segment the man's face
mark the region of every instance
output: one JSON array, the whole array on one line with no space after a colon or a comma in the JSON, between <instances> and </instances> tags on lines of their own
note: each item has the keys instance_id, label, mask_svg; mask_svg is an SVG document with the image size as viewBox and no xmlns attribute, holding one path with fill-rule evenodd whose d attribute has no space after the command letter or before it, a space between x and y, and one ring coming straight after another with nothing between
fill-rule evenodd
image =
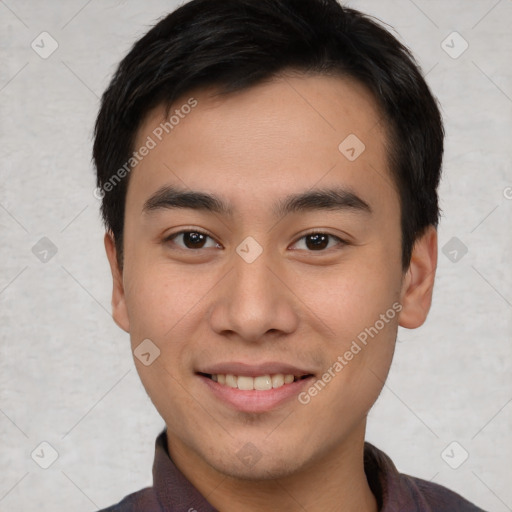
<instances>
[{"instance_id":1,"label":"man's face","mask_svg":"<svg viewBox=\"0 0 512 512\"><path fill-rule=\"evenodd\" d=\"M134 359L143 384L167 426L170 445L177 453L189 453L223 473L244 478L266 478L289 474L316 463L328 453L339 452L364 435L365 417L380 392L390 366L400 317L398 310L407 284L401 269L400 201L387 166L384 130L372 96L360 86L346 79L316 76L278 79L233 95L212 99L205 90L183 97L171 108L182 113L173 129L159 140L158 126L165 121L163 107L150 113L138 132L135 149L147 144L149 136L156 144L131 173L126 202L122 283L114 294L114 318L130 334L133 351L148 338L161 352L148 367ZM231 213L211 210L205 201L196 201L195 207L173 206L161 187L215 196L228 206ZM290 197L337 189L339 195L295 202L294 208L285 208ZM306 378L284 384L282 374ZM192 95L198 105L180 110ZM244 377L223 383L225 373ZM271 390L239 390L253 385ZM358 197L342 200L344 191Z\"/></svg>"}]
</instances>

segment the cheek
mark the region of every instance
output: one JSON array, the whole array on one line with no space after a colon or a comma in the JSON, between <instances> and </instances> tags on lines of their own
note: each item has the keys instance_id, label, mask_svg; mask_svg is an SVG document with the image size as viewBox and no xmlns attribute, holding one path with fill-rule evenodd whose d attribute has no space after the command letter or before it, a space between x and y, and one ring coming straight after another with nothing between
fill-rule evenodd
<instances>
[{"instance_id":1,"label":"cheek","mask_svg":"<svg viewBox=\"0 0 512 512\"><path fill-rule=\"evenodd\" d=\"M130 320L130 335L132 350L136 349L143 340L150 339L159 349L159 356L147 367L134 357L137 371L145 389L159 413L163 418L176 417L181 418L183 414L198 413L197 402L191 394L182 392L187 385L184 381L188 378L186 371L190 366L191 347L189 341L194 322L190 320L196 312L198 304L208 289L208 283L196 282L185 272L161 263L147 262L133 258L131 267L126 269L126 302Z\"/></svg>"},{"instance_id":2,"label":"cheek","mask_svg":"<svg viewBox=\"0 0 512 512\"><path fill-rule=\"evenodd\" d=\"M137 364L137 371L146 392L160 415L165 421L170 431L178 433L181 438L190 438L189 418L204 418L204 410L201 406L201 396L196 396L193 391L188 391L188 386L178 368L171 362L176 358L172 355L166 354L155 360L150 367Z\"/></svg>"},{"instance_id":3,"label":"cheek","mask_svg":"<svg viewBox=\"0 0 512 512\"><path fill-rule=\"evenodd\" d=\"M397 328L395 311L389 308L388 323L383 322L384 326L374 320L367 326L356 328L353 323L355 335L345 337L341 335L328 349L330 354L326 358L327 364L322 375L307 389L301 398L303 404L307 403L306 408L312 407L308 413L318 424L335 425L340 433L349 431L364 419L380 394L390 367L393 355ZM340 325L340 330L346 327Z\"/></svg>"},{"instance_id":4,"label":"cheek","mask_svg":"<svg viewBox=\"0 0 512 512\"><path fill-rule=\"evenodd\" d=\"M314 315L313 317L322 322L326 337L347 340L356 337L364 328L372 326L400 297L400 276L396 269L388 267L382 255L372 254L368 249L366 256L364 251L354 252L354 257L330 268L312 268L289 278L294 292Z\"/></svg>"},{"instance_id":5,"label":"cheek","mask_svg":"<svg viewBox=\"0 0 512 512\"><path fill-rule=\"evenodd\" d=\"M363 411L369 409L380 392L392 360L398 326L398 316L401 306L398 300L400 296L400 274L395 267L390 268L381 254L371 254L368 249L366 256L347 263L327 278L317 279L317 287L309 286L301 285L299 293L305 298L305 302L322 322L328 341L319 348L325 352L326 371L331 373L320 376L320 380L329 382L323 389L321 382L317 387L323 391L312 391L321 395L333 406L318 414L330 415L329 410L343 411L347 405Z\"/></svg>"},{"instance_id":6,"label":"cheek","mask_svg":"<svg viewBox=\"0 0 512 512\"><path fill-rule=\"evenodd\" d=\"M126 302L129 315L132 336L135 332L144 336L165 340L173 338L173 330L182 330L185 324L181 321L190 315L194 315L198 307L210 288L212 279L205 276L199 276L184 268L176 267L163 263L148 262L132 268L128 278L128 285L126 289Z\"/></svg>"}]
</instances>

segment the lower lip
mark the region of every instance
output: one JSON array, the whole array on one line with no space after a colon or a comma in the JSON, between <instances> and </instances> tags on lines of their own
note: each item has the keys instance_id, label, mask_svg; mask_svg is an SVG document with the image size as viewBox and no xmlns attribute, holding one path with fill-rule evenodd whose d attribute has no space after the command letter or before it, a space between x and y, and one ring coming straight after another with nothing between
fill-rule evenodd
<instances>
[{"instance_id":1,"label":"lower lip","mask_svg":"<svg viewBox=\"0 0 512 512\"><path fill-rule=\"evenodd\" d=\"M209 378L199 374L198 376L217 398L235 408L236 410L244 412L266 412L271 410L298 395L304 387L310 384L312 377L308 377L282 386L278 388L274 388L267 390L241 390L218 383Z\"/></svg>"}]
</instances>

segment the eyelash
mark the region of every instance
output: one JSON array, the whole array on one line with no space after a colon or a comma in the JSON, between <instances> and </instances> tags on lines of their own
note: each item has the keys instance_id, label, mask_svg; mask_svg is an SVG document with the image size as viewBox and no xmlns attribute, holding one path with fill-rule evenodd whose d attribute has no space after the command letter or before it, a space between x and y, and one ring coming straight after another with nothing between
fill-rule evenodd
<instances>
[{"instance_id":1,"label":"eyelash","mask_svg":"<svg viewBox=\"0 0 512 512\"><path fill-rule=\"evenodd\" d=\"M345 246L350 245L347 241L335 235L328 232L325 232L321 230L313 230L306 233L296 240L293 245L297 244L301 240L308 236L315 235L325 235L332 239L336 240L337 242L338 249ZM336 246L327 249L323 249L318 251L306 251L311 253L316 252L326 252L335 248Z\"/></svg>"},{"instance_id":2,"label":"eyelash","mask_svg":"<svg viewBox=\"0 0 512 512\"><path fill-rule=\"evenodd\" d=\"M331 238L336 240L341 247L345 246L350 244L347 241L337 236L330 233L319 230L312 230L312 231L305 233L292 244L293 245L297 244L301 240L308 236L315 235L326 235ZM215 239L209 234L199 229L187 229L172 234L167 237L162 241L165 243L171 243L174 239L180 235L188 233L195 233L203 235L215 241ZM193 249L185 248L180 247L180 249L190 252L197 252L203 248ZM311 250L306 252L326 252L330 249L322 249L318 251Z\"/></svg>"}]
</instances>

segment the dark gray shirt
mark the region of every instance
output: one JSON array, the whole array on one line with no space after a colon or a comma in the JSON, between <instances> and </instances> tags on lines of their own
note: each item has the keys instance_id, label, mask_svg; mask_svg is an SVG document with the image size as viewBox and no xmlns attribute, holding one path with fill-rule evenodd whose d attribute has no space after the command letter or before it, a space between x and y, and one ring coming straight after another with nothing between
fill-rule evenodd
<instances>
[{"instance_id":1,"label":"dark gray shirt","mask_svg":"<svg viewBox=\"0 0 512 512\"><path fill-rule=\"evenodd\" d=\"M380 512L485 512L466 500L456 493L440 485L414 477L399 473L389 457L370 443L366 442L364 453L364 466L369 485L377 500ZM153 486L145 488L126 497L119 503L100 512L218 512L183 475L171 460L167 450L166 429L156 438L153 471Z\"/></svg>"}]
</instances>

